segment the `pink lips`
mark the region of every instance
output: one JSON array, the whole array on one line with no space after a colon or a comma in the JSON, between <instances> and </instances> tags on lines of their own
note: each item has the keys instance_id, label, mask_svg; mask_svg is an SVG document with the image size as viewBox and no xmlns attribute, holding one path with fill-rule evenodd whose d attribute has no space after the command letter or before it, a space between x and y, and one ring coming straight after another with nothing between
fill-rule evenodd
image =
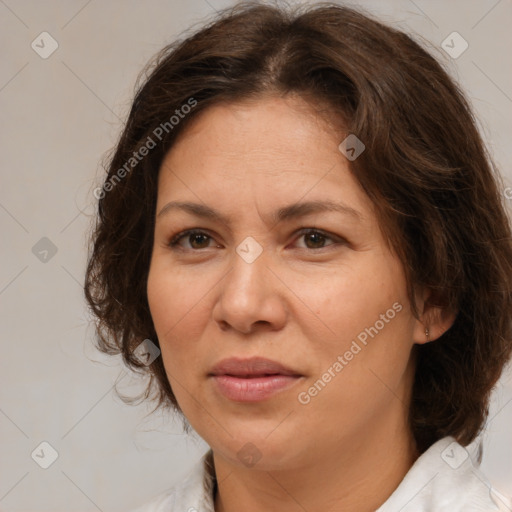
<instances>
[{"instance_id":1,"label":"pink lips","mask_svg":"<svg viewBox=\"0 0 512 512\"><path fill-rule=\"evenodd\" d=\"M248 359L242 359L232 358L223 360L216 364L209 375L213 378L217 388L225 397L234 401L245 402L255 402L263 400L289 387L298 381L302 375L274 361L263 358L256 357Z\"/></svg>"}]
</instances>

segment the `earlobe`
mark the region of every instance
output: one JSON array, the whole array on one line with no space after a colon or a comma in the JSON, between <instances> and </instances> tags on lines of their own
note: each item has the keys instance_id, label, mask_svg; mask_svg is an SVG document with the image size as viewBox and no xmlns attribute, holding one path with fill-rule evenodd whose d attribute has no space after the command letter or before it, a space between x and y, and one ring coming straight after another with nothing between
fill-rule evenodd
<instances>
[{"instance_id":1,"label":"earlobe","mask_svg":"<svg viewBox=\"0 0 512 512\"><path fill-rule=\"evenodd\" d=\"M416 295L416 302L419 311L422 311L419 319L416 320L413 338L414 343L421 344L432 342L440 338L454 323L457 313L452 311L448 308L443 308L438 306L430 305L429 300L431 297L431 290L423 288L420 293Z\"/></svg>"},{"instance_id":2,"label":"earlobe","mask_svg":"<svg viewBox=\"0 0 512 512\"><path fill-rule=\"evenodd\" d=\"M426 308L420 320L417 320L417 323L414 334L414 342L418 344L423 344L435 341L441 337L453 324L457 313L436 307L431 306Z\"/></svg>"}]
</instances>

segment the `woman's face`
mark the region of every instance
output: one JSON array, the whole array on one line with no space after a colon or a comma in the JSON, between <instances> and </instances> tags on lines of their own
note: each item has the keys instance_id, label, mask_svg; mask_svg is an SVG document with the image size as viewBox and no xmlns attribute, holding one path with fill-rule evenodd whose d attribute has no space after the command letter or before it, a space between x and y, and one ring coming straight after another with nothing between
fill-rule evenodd
<instances>
[{"instance_id":1,"label":"woman's face","mask_svg":"<svg viewBox=\"0 0 512 512\"><path fill-rule=\"evenodd\" d=\"M344 137L315 116L310 107L298 98L287 97L211 107L194 120L164 159L159 178L155 238L147 288L150 307L168 378L179 405L190 423L217 454L237 465L257 463L263 469L288 467L360 447L369 439L386 441L388 434L408 436L406 410L415 367L410 357L413 342L424 342L424 327L411 315L402 265L386 245L370 201L350 173L347 158L337 149ZM288 371L259 362L243 365L245 359L262 357L284 366ZM220 362L234 358L231 365L215 368ZM196 233L177 236L192 228ZM171 206L171 202L190 204Z\"/></svg>"}]
</instances>

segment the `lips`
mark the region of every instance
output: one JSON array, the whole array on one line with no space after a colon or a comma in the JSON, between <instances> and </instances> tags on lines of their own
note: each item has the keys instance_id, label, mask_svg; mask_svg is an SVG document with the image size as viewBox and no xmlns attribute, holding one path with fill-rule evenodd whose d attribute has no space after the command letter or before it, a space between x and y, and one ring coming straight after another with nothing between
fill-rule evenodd
<instances>
[{"instance_id":1,"label":"lips","mask_svg":"<svg viewBox=\"0 0 512 512\"><path fill-rule=\"evenodd\" d=\"M277 362L265 358L255 357L248 359L244 359L232 358L223 360L214 366L210 375L226 375L245 378L263 377L273 375L300 376L298 372L284 366Z\"/></svg>"},{"instance_id":2,"label":"lips","mask_svg":"<svg viewBox=\"0 0 512 512\"><path fill-rule=\"evenodd\" d=\"M299 373L272 360L257 357L249 359L240 359L234 358L223 360L214 366L209 376L215 384L215 389L231 401L240 402L258 402L268 399L279 392L288 389L299 381L302 377Z\"/></svg>"}]
</instances>

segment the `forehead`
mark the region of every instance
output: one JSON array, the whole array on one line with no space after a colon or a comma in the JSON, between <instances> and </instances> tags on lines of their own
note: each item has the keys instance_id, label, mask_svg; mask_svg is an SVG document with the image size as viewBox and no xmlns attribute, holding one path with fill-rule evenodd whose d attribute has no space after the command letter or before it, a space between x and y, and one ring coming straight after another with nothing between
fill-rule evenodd
<instances>
[{"instance_id":1,"label":"forehead","mask_svg":"<svg viewBox=\"0 0 512 512\"><path fill-rule=\"evenodd\" d=\"M340 152L338 147L345 133L318 113L314 106L297 97L271 97L253 101L215 105L200 113L180 135L162 163L159 179L159 205L172 200L192 200L196 202L214 202L221 208L229 208L257 198L259 204L293 203L302 199L340 201L359 210L371 210L371 204L350 171L348 161Z\"/></svg>"},{"instance_id":2,"label":"forehead","mask_svg":"<svg viewBox=\"0 0 512 512\"><path fill-rule=\"evenodd\" d=\"M197 115L179 136L168 155L170 160L175 160L174 156L187 157L208 157L211 162L220 157L224 163L231 159L236 160L242 158L246 164L250 164L249 159L274 160L274 165L268 165L268 170L274 168L285 168L287 160L297 164L298 160L304 159L311 154L311 148L316 145L320 151L330 145L330 150L336 149L343 131L338 128L337 133L325 116L325 108L322 116L312 104L297 96L281 97L269 96L235 103L221 103L208 107Z\"/></svg>"}]
</instances>

